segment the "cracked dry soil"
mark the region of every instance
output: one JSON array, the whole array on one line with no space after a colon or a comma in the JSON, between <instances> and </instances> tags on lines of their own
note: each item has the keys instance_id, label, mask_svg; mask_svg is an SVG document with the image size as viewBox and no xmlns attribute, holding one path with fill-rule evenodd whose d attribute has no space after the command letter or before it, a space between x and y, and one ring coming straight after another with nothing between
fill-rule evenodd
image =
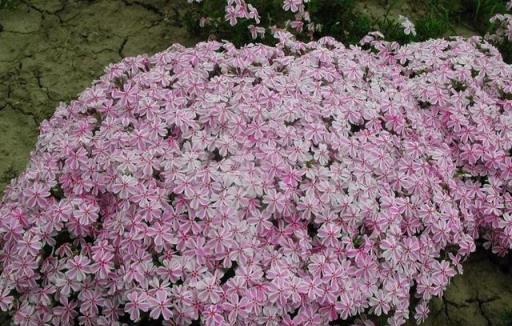
<instances>
[{"instance_id":1,"label":"cracked dry soil","mask_svg":"<svg viewBox=\"0 0 512 326\"><path fill-rule=\"evenodd\" d=\"M0 10L0 194L10 180L24 169L38 134L38 126L42 120L50 117L59 102L67 102L74 98L95 79L102 75L105 66L127 56L159 52L174 43L190 46L197 42L186 33L180 22L180 8L184 0L22 0L16 8ZM455 277L442 299L435 300L430 304L431 315L424 325L512 325L512 284L510 260L492 258L481 249L464 264L464 275ZM4 314L0 319L0 325L10 325L8 317Z\"/></svg>"},{"instance_id":2,"label":"cracked dry soil","mask_svg":"<svg viewBox=\"0 0 512 326\"><path fill-rule=\"evenodd\" d=\"M432 300L429 306L431 312L429 317L423 325L428 326L440 326L444 325L471 326L512 326L512 261L510 255L504 258L499 258L495 256L490 256L490 253L483 249L479 249L463 264L464 270L463 275L457 275L452 280L442 299Z\"/></svg>"}]
</instances>

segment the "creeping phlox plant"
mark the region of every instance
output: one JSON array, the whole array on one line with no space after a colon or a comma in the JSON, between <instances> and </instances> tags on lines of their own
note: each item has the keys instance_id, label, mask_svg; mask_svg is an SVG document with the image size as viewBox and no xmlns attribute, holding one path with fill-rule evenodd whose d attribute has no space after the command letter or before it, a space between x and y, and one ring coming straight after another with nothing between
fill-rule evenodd
<instances>
[{"instance_id":1,"label":"creeping phlox plant","mask_svg":"<svg viewBox=\"0 0 512 326\"><path fill-rule=\"evenodd\" d=\"M232 26L238 25L239 20L247 20L255 22L247 27L253 39L260 37L264 38L266 29L265 26L261 26L261 17L256 7L248 3L244 0L226 0L224 19ZM277 0L281 2L280 6L284 13L293 13L293 19L285 21L285 25L298 33L303 32L305 28L311 36L313 32L321 30L322 26L311 21L310 14L305 5L311 0ZM220 22L215 20L216 17L201 17L199 23L201 27L211 24ZM187 0L188 3L201 2L204 0ZM270 17L270 20L279 20L274 17Z\"/></svg>"},{"instance_id":2,"label":"creeping phlox plant","mask_svg":"<svg viewBox=\"0 0 512 326\"><path fill-rule=\"evenodd\" d=\"M364 45L347 47L329 37L308 43L297 42L289 33L278 32L279 43L274 47L251 44L237 50L231 43L207 42L190 49L175 45L157 55L127 58L108 67L104 76L68 105L61 104L52 118L41 125L41 134L27 170L9 185L0 207L0 310L12 312L16 325L118 324L159 319L163 324L246 325L326 325L329 321L344 320L368 324L383 319L392 325L403 325L408 318L426 319L429 299L442 295L452 277L462 272L461 263L475 248L475 241L481 238L500 255L512 246L512 108L512 68L503 62L497 50L479 38L436 40L402 46L368 37Z\"/></svg>"},{"instance_id":3,"label":"creeping phlox plant","mask_svg":"<svg viewBox=\"0 0 512 326\"><path fill-rule=\"evenodd\" d=\"M408 35L412 35L415 36L416 34L415 26L409 18L401 15L399 15L398 20L400 24L403 28L404 34Z\"/></svg>"},{"instance_id":4,"label":"creeping phlox plant","mask_svg":"<svg viewBox=\"0 0 512 326\"><path fill-rule=\"evenodd\" d=\"M497 14L490 19L490 23L496 25L492 33L487 33L485 37L489 41L499 43L507 41L509 42L512 41L512 15L508 14Z\"/></svg>"},{"instance_id":5,"label":"creeping phlox plant","mask_svg":"<svg viewBox=\"0 0 512 326\"><path fill-rule=\"evenodd\" d=\"M407 17L400 15L393 17L389 16L389 11L394 4L390 3L385 5L386 12L380 19L372 18L363 10L357 7L357 0L254 0L249 2L244 0L188 0L189 5L185 20L188 31L193 35L211 38L227 39L236 44L245 44L255 39L270 45L275 45L275 40L271 36L279 29L286 29L300 39L310 40L317 39L325 35L331 36L346 44L354 44L372 30L377 29L381 31L386 35L386 39L406 43L425 39L436 38L442 35L445 28L440 20L434 14L420 21L417 35L415 24ZM433 10L433 3L426 6Z\"/></svg>"}]
</instances>

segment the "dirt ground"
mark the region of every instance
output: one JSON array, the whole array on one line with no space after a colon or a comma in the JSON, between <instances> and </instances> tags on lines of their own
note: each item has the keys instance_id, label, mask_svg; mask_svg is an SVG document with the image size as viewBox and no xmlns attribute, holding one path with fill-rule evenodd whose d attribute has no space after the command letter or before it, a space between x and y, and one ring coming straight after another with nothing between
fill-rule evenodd
<instances>
[{"instance_id":1,"label":"dirt ground","mask_svg":"<svg viewBox=\"0 0 512 326\"><path fill-rule=\"evenodd\" d=\"M94 1L80 0L26 0L14 9L0 10L0 194L11 179L24 169L31 150L36 142L39 122L51 116L54 109L61 101L66 102L74 98L103 73L104 67L110 63L118 62L122 57L161 51L176 42L190 47L197 41L190 37L181 26L178 13L183 1L135 0L100 0ZM505 260L498 264L481 250L466 263L464 275L455 277L443 299L433 301L431 305L432 315L424 325L512 325L512 289L511 274L505 267L511 265ZM376 15L380 14L377 1L362 1L361 6ZM461 34L472 34L462 27ZM403 7L404 12L415 9Z\"/></svg>"}]
</instances>

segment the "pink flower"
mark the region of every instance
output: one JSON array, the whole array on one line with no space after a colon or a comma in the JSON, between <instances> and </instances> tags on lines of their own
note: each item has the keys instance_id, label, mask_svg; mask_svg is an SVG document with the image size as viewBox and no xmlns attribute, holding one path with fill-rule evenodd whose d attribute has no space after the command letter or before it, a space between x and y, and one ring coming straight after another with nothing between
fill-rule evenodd
<instances>
[{"instance_id":1,"label":"pink flower","mask_svg":"<svg viewBox=\"0 0 512 326\"><path fill-rule=\"evenodd\" d=\"M79 221L81 225L88 225L94 223L98 217L99 210L98 206L91 202L85 201L78 201L78 210L75 211L74 215Z\"/></svg>"},{"instance_id":2,"label":"pink flower","mask_svg":"<svg viewBox=\"0 0 512 326\"><path fill-rule=\"evenodd\" d=\"M125 83L123 86L123 90L114 89L112 92L112 97L119 100L119 104L124 107L137 103L139 95L138 92L138 88L139 87L134 84L130 83Z\"/></svg>"},{"instance_id":3,"label":"pink flower","mask_svg":"<svg viewBox=\"0 0 512 326\"><path fill-rule=\"evenodd\" d=\"M176 244L176 239L173 235L171 226L167 224L163 224L156 222L153 226L149 227L147 231L147 235L151 237L155 243L156 246L161 247L165 244Z\"/></svg>"},{"instance_id":4,"label":"pink flower","mask_svg":"<svg viewBox=\"0 0 512 326\"><path fill-rule=\"evenodd\" d=\"M79 299L81 300L80 310L84 315L90 314L94 316L98 315L99 311L99 306L104 304L104 300L98 290L85 290L81 292Z\"/></svg>"},{"instance_id":5,"label":"pink flower","mask_svg":"<svg viewBox=\"0 0 512 326\"><path fill-rule=\"evenodd\" d=\"M265 27L255 26L251 24L248 27L249 30L253 39L259 38L257 37L264 38L265 36Z\"/></svg>"},{"instance_id":6,"label":"pink flower","mask_svg":"<svg viewBox=\"0 0 512 326\"><path fill-rule=\"evenodd\" d=\"M173 315L172 311L170 309L171 302L171 298L168 297L168 293L165 291L157 291L154 297L149 297L147 300L149 305L150 313L150 317L154 319L158 319L161 315L164 320L170 320Z\"/></svg>"},{"instance_id":7,"label":"pink flower","mask_svg":"<svg viewBox=\"0 0 512 326\"><path fill-rule=\"evenodd\" d=\"M125 307L125 311L129 313L131 320L137 322L140 318L140 311L147 311L150 307L150 303L148 303L148 298L146 294L142 293L138 293L137 291L133 291L127 295L129 301Z\"/></svg>"},{"instance_id":8,"label":"pink flower","mask_svg":"<svg viewBox=\"0 0 512 326\"><path fill-rule=\"evenodd\" d=\"M9 309L12 305L14 298L13 296L9 295L11 292L11 290L9 288L5 287L4 286L0 292L0 310L5 312L9 310Z\"/></svg>"},{"instance_id":9,"label":"pink flower","mask_svg":"<svg viewBox=\"0 0 512 326\"><path fill-rule=\"evenodd\" d=\"M417 305L415 311L416 311L414 317L417 321L421 322L425 321L428 316L429 310L428 306L426 302L421 302L421 303Z\"/></svg>"},{"instance_id":10,"label":"pink flower","mask_svg":"<svg viewBox=\"0 0 512 326\"><path fill-rule=\"evenodd\" d=\"M226 6L226 13L225 17L226 21L229 21L230 25L233 26L237 24L237 20L238 16L236 10L236 8L232 6Z\"/></svg>"},{"instance_id":11,"label":"pink flower","mask_svg":"<svg viewBox=\"0 0 512 326\"><path fill-rule=\"evenodd\" d=\"M325 224L319 229L318 234L318 238L322 239L322 243L327 246L331 246L334 247L338 242L338 238L340 235L341 227L336 225L332 223L328 223L330 224Z\"/></svg>"},{"instance_id":12,"label":"pink flower","mask_svg":"<svg viewBox=\"0 0 512 326\"><path fill-rule=\"evenodd\" d=\"M19 242L18 249L18 253L20 256L24 256L28 255L33 256L37 256L42 247L40 236L37 235L30 232L28 232L24 234L22 238Z\"/></svg>"},{"instance_id":13,"label":"pink flower","mask_svg":"<svg viewBox=\"0 0 512 326\"><path fill-rule=\"evenodd\" d=\"M241 301L239 296L235 293L231 294L233 295L228 296L228 300L222 306L225 311L228 312L228 320L230 323L234 323L237 321L238 317L239 316L243 318L247 316L247 304L242 301Z\"/></svg>"},{"instance_id":14,"label":"pink flower","mask_svg":"<svg viewBox=\"0 0 512 326\"><path fill-rule=\"evenodd\" d=\"M71 324L78 314L76 310L77 306L78 306L76 301L69 301L67 296L61 296L60 299L60 303L61 305L54 308L53 312L55 316L57 316L61 323L66 324Z\"/></svg>"},{"instance_id":15,"label":"pink flower","mask_svg":"<svg viewBox=\"0 0 512 326\"><path fill-rule=\"evenodd\" d=\"M24 194L26 199L28 208L40 207L41 209L47 205L47 199L50 195L49 188L42 184L38 183L34 183L30 188L26 190L25 194Z\"/></svg>"},{"instance_id":16,"label":"pink flower","mask_svg":"<svg viewBox=\"0 0 512 326\"><path fill-rule=\"evenodd\" d=\"M290 293L288 289L288 282L281 278L277 278L271 283L271 287L268 294L268 299L270 302L279 304L283 308L286 304L290 295Z\"/></svg>"},{"instance_id":17,"label":"pink flower","mask_svg":"<svg viewBox=\"0 0 512 326\"><path fill-rule=\"evenodd\" d=\"M107 276L110 272L113 266L113 261L112 261L114 256L112 253L104 251L99 251L93 258L94 262L90 267L90 268L93 273L97 273L97 276L101 279L103 279L107 277Z\"/></svg>"},{"instance_id":18,"label":"pink flower","mask_svg":"<svg viewBox=\"0 0 512 326\"><path fill-rule=\"evenodd\" d=\"M223 291L219 287L217 284L218 281L216 276L209 276L199 281L196 285L198 292L199 297L205 302L216 304L220 301L220 295Z\"/></svg>"},{"instance_id":19,"label":"pink flower","mask_svg":"<svg viewBox=\"0 0 512 326\"><path fill-rule=\"evenodd\" d=\"M321 297L322 292L320 289L320 285L324 282L319 275L317 275L312 277L308 277L299 284L298 288L300 293L306 294L307 295L309 300L314 300Z\"/></svg>"},{"instance_id":20,"label":"pink flower","mask_svg":"<svg viewBox=\"0 0 512 326\"><path fill-rule=\"evenodd\" d=\"M283 0L283 9L286 11L296 12L299 10L299 6L301 6L303 0Z\"/></svg>"},{"instance_id":21,"label":"pink flower","mask_svg":"<svg viewBox=\"0 0 512 326\"><path fill-rule=\"evenodd\" d=\"M226 325L224 317L220 314L221 310L219 306L215 305L210 305L208 306L207 306L204 313L205 317L205 325L212 326L219 326Z\"/></svg>"},{"instance_id":22,"label":"pink flower","mask_svg":"<svg viewBox=\"0 0 512 326\"><path fill-rule=\"evenodd\" d=\"M112 186L112 190L113 192L118 194L120 198L125 199L129 198L132 195L136 193L136 186L137 182L135 178L126 175L122 175L122 176L118 178L114 184Z\"/></svg>"},{"instance_id":23,"label":"pink flower","mask_svg":"<svg viewBox=\"0 0 512 326\"><path fill-rule=\"evenodd\" d=\"M390 304L388 303L392 300L391 299L384 291L380 290L378 290L375 294L375 295L370 298L370 306L372 306L376 315L379 316L382 314L387 314L390 309Z\"/></svg>"},{"instance_id":24,"label":"pink flower","mask_svg":"<svg viewBox=\"0 0 512 326\"><path fill-rule=\"evenodd\" d=\"M69 278L80 282L85 279L86 273L90 273L90 269L89 265L90 261L87 257L79 255L74 257L67 262L67 270L66 274Z\"/></svg>"}]
</instances>

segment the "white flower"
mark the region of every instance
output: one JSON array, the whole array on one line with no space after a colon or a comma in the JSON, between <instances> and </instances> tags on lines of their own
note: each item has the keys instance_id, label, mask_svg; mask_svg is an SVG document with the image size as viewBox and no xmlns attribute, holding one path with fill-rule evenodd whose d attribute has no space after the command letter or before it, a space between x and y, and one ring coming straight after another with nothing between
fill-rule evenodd
<instances>
[{"instance_id":1,"label":"white flower","mask_svg":"<svg viewBox=\"0 0 512 326\"><path fill-rule=\"evenodd\" d=\"M416 33L415 26L409 18L401 15L400 14L398 18L401 25L404 29L404 33L407 35L413 34L411 35L416 36Z\"/></svg>"}]
</instances>

